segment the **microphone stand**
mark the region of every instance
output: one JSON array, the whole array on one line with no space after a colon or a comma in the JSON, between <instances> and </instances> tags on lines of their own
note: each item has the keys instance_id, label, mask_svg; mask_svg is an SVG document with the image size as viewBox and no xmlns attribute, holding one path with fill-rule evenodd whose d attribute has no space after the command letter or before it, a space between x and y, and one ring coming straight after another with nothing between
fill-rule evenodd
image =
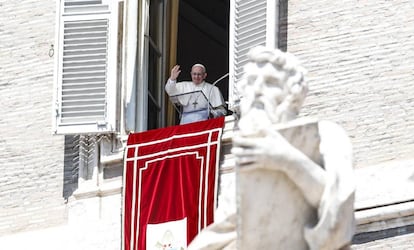
<instances>
[{"instance_id":1,"label":"microphone stand","mask_svg":"<svg viewBox=\"0 0 414 250\"><path fill-rule=\"evenodd\" d=\"M209 117L210 115L210 106L211 106L210 102L210 98L211 92L216 84L222 80L222 79L226 78L229 74L230 73L226 73L226 74L217 79L214 83L213 81L212 87L209 92L207 96L208 108L207 106L208 110L207 108L208 114Z\"/></svg>"}]
</instances>

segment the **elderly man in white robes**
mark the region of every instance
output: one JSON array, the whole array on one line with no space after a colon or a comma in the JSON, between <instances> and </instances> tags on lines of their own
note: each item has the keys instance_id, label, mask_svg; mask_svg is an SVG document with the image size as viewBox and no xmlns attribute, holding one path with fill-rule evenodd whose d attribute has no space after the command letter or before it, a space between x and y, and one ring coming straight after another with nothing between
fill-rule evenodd
<instances>
[{"instance_id":1,"label":"elderly man in white robes","mask_svg":"<svg viewBox=\"0 0 414 250\"><path fill-rule=\"evenodd\" d=\"M201 64L196 64L192 66L191 73L191 77L192 81L177 82L177 78L181 72L179 65L175 65L171 70L171 74L165 86L166 91L170 97L175 97L175 102L182 106L182 111L180 120L180 124L184 124L194 122L206 120L210 117L214 118L226 115L226 112L224 99L219 89L215 86L205 81L207 75L206 68Z\"/></svg>"}]
</instances>

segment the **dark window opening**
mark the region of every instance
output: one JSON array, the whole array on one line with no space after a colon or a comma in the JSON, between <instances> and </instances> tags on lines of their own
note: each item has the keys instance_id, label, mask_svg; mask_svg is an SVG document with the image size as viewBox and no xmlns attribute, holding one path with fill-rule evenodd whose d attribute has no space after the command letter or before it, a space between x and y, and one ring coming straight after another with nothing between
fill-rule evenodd
<instances>
[{"instance_id":1,"label":"dark window opening","mask_svg":"<svg viewBox=\"0 0 414 250\"><path fill-rule=\"evenodd\" d=\"M182 72L179 77L179 81L191 79L190 74L191 66L196 63L202 63L206 67L208 75L206 81L212 83L229 72L229 22L230 0L212 0L208 1L202 0L181 0L179 7L178 33L177 56L177 63L181 66ZM221 91L225 100L228 101L229 81L228 77L220 81L216 85Z\"/></svg>"}]
</instances>

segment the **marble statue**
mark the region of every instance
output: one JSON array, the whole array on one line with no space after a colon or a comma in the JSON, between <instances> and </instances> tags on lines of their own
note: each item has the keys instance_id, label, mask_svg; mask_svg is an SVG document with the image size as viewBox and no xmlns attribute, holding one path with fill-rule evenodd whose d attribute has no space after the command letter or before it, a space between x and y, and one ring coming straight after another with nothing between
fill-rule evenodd
<instances>
[{"instance_id":1,"label":"marble statue","mask_svg":"<svg viewBox=\"0 0 414 250\"><path fill-rule=\"evenodd\" d=\"M216 221L200 233L190 245L188 249L279 249L312 250L321 249L326 250L349 249L355 226L354 211L353 207L355 187L353 180L352 155L352 148L348 137L343 129L333 122L314 120L307 118L298 119L297 116L303 103L308 89L304 77L305 71L293 55L264 47L258 47L251 50L248 55L249 61L246 65L244 80L237 85L243 97L240 101L240 116L233 140L232 153L236 160L236 212L220 221ZM227 204L229 210L232 204Z\"/></svg>"}]
</instances>

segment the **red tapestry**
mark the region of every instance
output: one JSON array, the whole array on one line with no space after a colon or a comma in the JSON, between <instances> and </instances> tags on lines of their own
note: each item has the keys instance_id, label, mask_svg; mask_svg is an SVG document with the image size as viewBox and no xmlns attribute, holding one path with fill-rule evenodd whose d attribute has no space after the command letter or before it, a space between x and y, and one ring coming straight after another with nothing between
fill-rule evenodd
<instances>
[{"instance_id":1,"label":"red tapestry","mask_svg":"<svg viewBox=\"0 0 414 250\"><path fill-rule=\"evenodd\" d=\"M179 249L185 249L194 237L205 227L213 222L217 190L217 185L220 143L222 130L224 123L224 117L216 119L148 131L129 135L126 150L124 166L123 223L123 250Z\"/></svg>"}]
</instances>

